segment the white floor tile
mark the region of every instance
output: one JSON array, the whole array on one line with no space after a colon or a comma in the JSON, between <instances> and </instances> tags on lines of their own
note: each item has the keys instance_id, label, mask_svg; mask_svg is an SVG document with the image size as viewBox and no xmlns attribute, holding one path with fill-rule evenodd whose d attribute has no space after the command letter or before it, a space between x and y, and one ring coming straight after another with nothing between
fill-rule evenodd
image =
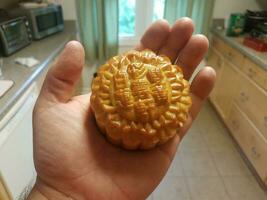
<instances>
[{"instance_id":1,"label":"white floor tile","mask_svg":"<svg viewBox=\"0 0 267 200\"><path fill-rule=\"evenodd\" d=\"M185 135L180 145L179 150L180 152L189 151L207 151L208 149L207 145L204 138L204 135L199 132L200 133L193 133L189 132L189 133Z\"/></svg>"},{"instance_id":2,"label":"white floor tile","mask_svg":"<svg viewBox=\"0 0 267 200\"><path fill-rule=\"evenodd\" d=\"M184 171L182 166L181 153L177 152L171 165L167 173L167 176L184 176Z\"/></svg>"},{"instance_id":3,"label":"white floor tile","mask_svg":"<svg viewBox=\"0 0 267 200\"><path fill-rule=\"evenodd\" d=\"M237 153L219 152L213 152L212 155L215 162L217 168L221 176L246 176L251 175L251 173L246 165L242 159Z\"/></svg>"},{"instance_id":4,"label":"white floor tile","mask_svg":"<svg viewBox=\"0 0 267 200\"><path fill-rule=\"evenodd\" d=\"M187 186L185 178L183 177L171 176L173 177L165 177L163 180L153 193L152 195L153 199L154 200L191 200L189 193L188 186Z\"/></svg>"},{"instance_id":5,"label":"white floor tile","mask_svg":"<svg viewBox=\"0 0 267 200\"><path fill-rule=\"evenodd\" d=\"M187 151L189 152L182 152L182 163L185 176L217 176L219 175L211 155L209 152L210 151L197 151L193 152Z\"/></svg>"},{"instance_id":6,"label":"white floor tile","mask_svg":"<svg viewBox=\"0 0 267 200\"><path fill-rule=\"evenodd\" d=\"M192 198L192 200L230 200L229 196L227 195L226 190L223 183L222 179L219 177L187 177L188 184L190 192L190 194Z\"/></svg>"},{"instance_id":7,"label":"white floor tile","mask_svg":"<svg viewBox=\"0 0 267 200\"><path fill-rule=\"evenodd\" d=\"M267 196L265 192L263 191L255 180L254 177L248 176L244 177L236 176L231 176L227 177L223 177L223 180L226 187L226 189L232 200L267 200Z\"/></svg>"}]
</instances>

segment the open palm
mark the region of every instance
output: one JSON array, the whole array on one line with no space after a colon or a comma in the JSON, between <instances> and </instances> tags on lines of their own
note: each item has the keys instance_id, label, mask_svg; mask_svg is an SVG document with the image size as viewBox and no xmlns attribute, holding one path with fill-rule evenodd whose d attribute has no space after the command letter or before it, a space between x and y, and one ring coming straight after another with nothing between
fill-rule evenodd
<instances>
[{"instance_id":1,"label":"open palm","mask_svg":"<svg viewBox=\"0 0 267 200\"><path fill-rule=\"evenodd\" d=\"M70 42L46 77L42 90L35 107L33 124L34 128L34 159L38 177L35 188L40 194L49 199L56 195L58 200L66 198L75 199L145 199L159 183L167 171L175 154L178 145L190 126L200 109L203 102L208 95L212 88L216 73L208 66L200 71L191 84L191 94L193 103L188 121L178 135L168 143L154 149L146 151L127 151L114 146L107 142L96 126L93 114L90 108L90 95L72 96L76 83L80 76L84 62L84 52L82 46L77 42ZM177 21L171 28L166 21L161 20L156 22L147 30L136 49L140 50L147 48L159 54L167 55L172 61L182 66L185 76L188 80L208 49L208 41L204 36L198 35L192 36L193 30L192 20L184 18Z\"/></svg>"}]
</instances>

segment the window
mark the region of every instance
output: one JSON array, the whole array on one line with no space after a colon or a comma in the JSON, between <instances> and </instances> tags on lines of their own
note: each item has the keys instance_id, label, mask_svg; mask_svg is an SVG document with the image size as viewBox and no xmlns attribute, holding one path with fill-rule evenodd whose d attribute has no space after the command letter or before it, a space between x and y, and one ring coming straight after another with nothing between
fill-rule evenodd
<instances>
[{"instance_id":1,"label":"window","mask_svg":"<svg viewBox=\"0 0 267 200\"><path fill-rule=\"evenodd\" d=\"M165 0L119 0L119 32L120 44L121 46L126 45L131 45L136 44L148 26L155 20L163 18Z\"/></svg>"},{"instance_id":2,"label":"window","mask_svg":"<svg viewBox=\"0 0 267 200\"><path fill-rule=\"evenodd\" d=\"M165 0L155 0L154 3L153 17L153 21L160 19L162 19L164 14L164 10Z\"/></svg>"},{"instance_id":3,"label":"window","mask_svg":"<svg viewBox=\"0 0 267 200\"><path fill-rule=\"evenodd\" d=\"M120 36L130 36L134 35L135 29L135 0L119 0L119 32Z\"/></svg>"}]
</instances>

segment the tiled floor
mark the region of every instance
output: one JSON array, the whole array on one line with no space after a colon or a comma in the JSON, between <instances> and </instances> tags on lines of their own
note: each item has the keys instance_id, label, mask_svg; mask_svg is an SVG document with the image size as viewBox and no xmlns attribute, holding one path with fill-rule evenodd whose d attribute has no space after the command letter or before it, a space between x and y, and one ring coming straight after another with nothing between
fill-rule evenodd
<instances>
[{"instance_id":1,"label":"tiled floor","mask_svg":"<svg viewBox=\"0 0 267 200\"><path fill-rule=\"evenodd\" d=\"M80 80L77 85L76 92L76 94L86 94L91 91L91 83L93 78L93 74L97 71L97 65L91 64L87 62L86 61L85 67L83 69L82 76Z\"/></svg>"},{"instance_id":2,"label":"tiled floor","mask_svg":"<svg viewBox=\"0 0 267 200\"><path fill-rule=\"evenodd\" d=\"M207 102L190 130L183 140L172 164L164 179L148 199L151 200L267 200L267 195L257 182L240 155L228 133L228 132L216 114L211 105Z\"/></svg>"},{"instance_id":3,"label":"tiled floor","mask_svg":"<svg viewBox=\"0 0 267 200\"><path fill-rule=\"evenodd\" d=\"M207 102L190 130L181 143L171 166L165 177L160 184L147 200L267 200L267 194L259 185L241 157L227 130L222 123L216 114L211 105ZM78 93L89 93L93 74L96 70L96 66L92 66L84 68L82 78L78 85Z\"/></svg>"}]
</instances>

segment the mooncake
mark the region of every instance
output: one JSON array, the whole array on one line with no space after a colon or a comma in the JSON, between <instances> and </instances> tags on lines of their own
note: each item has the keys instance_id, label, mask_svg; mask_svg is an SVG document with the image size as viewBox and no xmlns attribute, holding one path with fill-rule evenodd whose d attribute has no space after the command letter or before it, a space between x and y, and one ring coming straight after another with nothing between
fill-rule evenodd
<instances>
[{"instance_id":1,"label":"mooncake","mask_svg":"<svg viewBox=\"0 0 267 200\"><path fill-rule=\"evenodd\" d=\"M153 52L149 50L138 51L132 50L125 53L113 57L100 67L92 83L92 91L90 101L95 117L97 125L101 133L105 135L109 142L127 149L135 150L138 149L149 149L165 143L179 133L179 131L186 121L188 117L189 110L192 104L189 92L190 85L183 77L182 67L172 64L168 57L157 55Z\"/></svg>"}]
</instances>

